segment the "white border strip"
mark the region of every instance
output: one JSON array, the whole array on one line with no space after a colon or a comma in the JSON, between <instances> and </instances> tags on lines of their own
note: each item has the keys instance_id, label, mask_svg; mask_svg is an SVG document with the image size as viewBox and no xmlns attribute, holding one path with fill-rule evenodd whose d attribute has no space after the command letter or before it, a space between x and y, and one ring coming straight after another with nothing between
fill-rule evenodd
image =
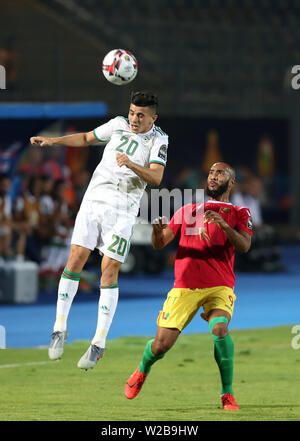
<instances>
[{"instance_id":1,"label":"white border strip","mask_svg":"<svg viewBox=\"0 0 300 441\"><path fill-rule=\"evenodd\" d=\"M50 363L53 363L53 361L42 361L38 362L30 362L24 363L12 364L8 364L0 365L0 369L3 368L11 368L20 367L29 366L38 365L42 365Z\"/></svg>"}]
</instances>

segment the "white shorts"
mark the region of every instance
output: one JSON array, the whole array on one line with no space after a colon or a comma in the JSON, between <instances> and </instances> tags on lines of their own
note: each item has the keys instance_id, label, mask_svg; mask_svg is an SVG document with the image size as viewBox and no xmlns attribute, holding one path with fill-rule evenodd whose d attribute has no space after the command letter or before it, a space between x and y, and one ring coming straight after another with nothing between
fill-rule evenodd
<instances>
[{"instance_id":1,"label":"white shorts","mask_svg":"<svg viewBox=\"0 0 300 441\"><path fill-rule=\"evenodd\" d=\"M71 244L78 245L93 250L97 248L100 253L112 258L122 263L124 262L128 254L130 246L130 241L136 220L136 216L130 214L125 211L121 211L114 208L101 202L84 200L81 205L75 221L74 229L72 235Z\"/></svg>"}]
</instances>

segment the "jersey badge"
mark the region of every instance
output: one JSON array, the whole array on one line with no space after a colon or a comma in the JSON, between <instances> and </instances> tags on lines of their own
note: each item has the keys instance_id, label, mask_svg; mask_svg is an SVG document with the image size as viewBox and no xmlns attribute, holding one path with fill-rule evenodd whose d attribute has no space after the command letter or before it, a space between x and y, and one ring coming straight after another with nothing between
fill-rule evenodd
<instances>
[{"instance_id":1,"label":"jersey badge","mask_svg":"<svg viewBox=\"0 0 300 441\"><path fill-rule=\"evenodd\" d=\"M206 231L205 227L199 227L199 234L200 240L206 240L208 243L210 240L210 238L207 232Z\"/></svg>"},{"instance_id":2,"label":"jersey badge","mask_svg":"<svg viewBox=\"0 0 300 441\"><path fill-rule=\"evenodd\" d=\"M230 207L225 207L221 209L221 211L222 213L226 213L230 211Z\"/></svg>"},{"instance_id":3,"label":"jersey badge","mask_svg":"<svg viewBox=\"0 0 300 441\"><path fill-rule=\"evenodd\" d=\"M158 155L158 157L165 161L166 161L167 157L167 147L166 145L162 145L159 150Z\"/></svg>"}]
</instances>

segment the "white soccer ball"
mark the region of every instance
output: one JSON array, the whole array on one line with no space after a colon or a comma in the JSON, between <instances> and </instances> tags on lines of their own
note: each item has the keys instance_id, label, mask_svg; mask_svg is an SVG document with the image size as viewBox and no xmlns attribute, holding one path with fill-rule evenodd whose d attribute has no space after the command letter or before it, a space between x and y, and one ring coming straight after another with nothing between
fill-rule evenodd
<instances>
[{"instance_id":1,"label":"white soccer ball","mask_svg":"<svg viewBox=\"0 0 300 441\"><path fill-rule=\"evenodd\" d=\"M133 81L137 74L138 68L137 61L133 54L126 50L122 49L114 49L109 52L104 58L102 64L102 70L105 77L108 81L116 85L125 85Z\"/></svg>"}]
</instances>

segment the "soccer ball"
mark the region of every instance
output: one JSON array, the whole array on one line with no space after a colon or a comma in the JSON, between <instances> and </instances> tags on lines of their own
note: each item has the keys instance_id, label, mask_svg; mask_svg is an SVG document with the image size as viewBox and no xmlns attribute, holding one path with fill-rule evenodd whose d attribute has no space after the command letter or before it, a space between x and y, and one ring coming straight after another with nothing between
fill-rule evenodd
<instances>
[{"instance_id":1,"label":"soccer ball","mask_svg":"<svg viewBox=\"0 0 300 441\"><path fill-rule=\"evenodd\" d=\"M126 50L122 49L114 49L109 52L104 58L102 64L102 70L105 77L108 81L116 85L125 85L129 83L136 77L138 69L137 61L133 54Z\"/></svg>"}]
</instances>

